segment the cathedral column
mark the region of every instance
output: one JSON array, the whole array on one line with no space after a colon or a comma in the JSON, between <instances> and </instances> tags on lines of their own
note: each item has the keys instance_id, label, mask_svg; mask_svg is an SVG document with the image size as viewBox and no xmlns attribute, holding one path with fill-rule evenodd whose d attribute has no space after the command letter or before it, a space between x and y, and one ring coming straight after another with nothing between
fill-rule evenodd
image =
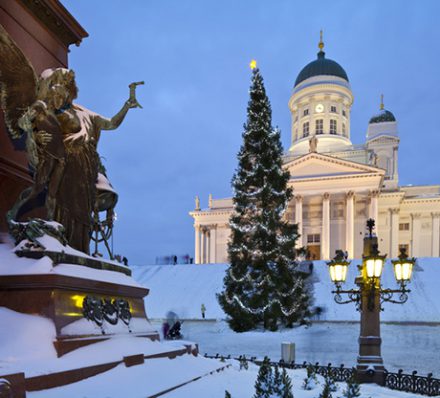
<instances>
[{"instance_id":1,"label":"cathedral column","mask_svg":"<svg viewBox=\"0 0 440 398\"><path fill-rule=\"evenodd\" d=\"M440 213L436 212L437 213L431 213L432 219L432 249L431 256L434 257L439 257L440 255L439 251L440 247Z\"/></svg>"},{"instance_id":2,"label":"cathedral column","mask_svg":"<svg viewBox=\"0 0 440 398\"><path fill-rule=\"evenodd\" d=\"M322 207L322 222L321 245L321 259L326 260L330 260L330 194L325 192L323 196Z\"/></svg>"},{"instance_id":3,"label":"cathedral column","mask_svg":"<svg viewBox=\"0 0 440 398\"><path fill-rule=\"evenodd\" d=\"M303 235L303 200L302 196L298 195L295 195L295 222L298 226L298 232L300 236L297 240L296 245L297 248L301 248L304 244Z\"/></svg>"},{"instance_id":4,"label":"cathedral column","mask_svg":"<svg viewBox=\"0 0 440 398\"><path fill-rule=\"evenodd\" d=\"M399 223L399 208L391 208L389 209L390 215L390 247L389 252L391 257L397 257L398 255L398 245Z\"/></svg>"},{"instance_id":5,"label":"cathedral column","mask_svg":"<svg viewBox=\"0 0 440 398\"><path fill-rule=\"evenodd\" d=\"M348 258L354 258L354 208L355 200L353 191L351 191L346 194L346 250L348 254Z\"/></svg>"},{"instance_id":6,"label":"cathedral column","mask_svg":"<svg viewBox=\"0 0 440 398\"><path fill-rule=\"evenodd\" d=\"M206 247L205 245L206 254L205 263L208 264L211 262L211 249L210 245L211 239L210 230L208 227L205 232L206 238Z\"/></svg>"},{"instance_id":7,"label":"cathedral column","mask_svg":"<svg viewBox=\"0 0 440 398\"><path fill-rule=\"evenodd\" d=\"M379 191L375 190L370 192L370 205L369 218L371 218L375 220L375 230L376 236L379 236L378 229L379 220L378 213L378 199Z\"/></svg>"},{"instance_id":8,"label":"cathedral column","mask_svg":"<svg viewBox=\"0 0 440 398\"><path fill-rule=\"evenodd\" d=\"M411 256L420 256L420 244L421 222L421 214L419 213L412 213L411 216L411 221L412 226L411 231L411 237L412 243L411 252Z\"/></svg>"},{"instance_id":9,"label":"cathedral column","mask_svg":"<svg viewBox=\"0 0 440 398\"><path fill-rule=\"evenodd\" d=\"M195 230L195 264L200 264L200 260L201 238L200 233L201 233L199 224L194 226Z\"/></svg>"},{"instance_id":10,"label":"cathedral column","mask_svg":"<svg viewBox=\"0 0 440 398\"><path fill-rule=\"evenodd\" d=\"M216 241L217 225L213 225L211 226L210 235L210 263L215 263L217 262L216 245Z\"/></svg>"},{"instance_id":11,"label":"cathedral column","mask_svg":"<svg viewBox=\"0 0 440 398\"><path fill-rule=\"evenodd\" d=\"M399 148L395 147L393 149L393 179L397 179L398 177L398 149Z\"/></svg>"},{"instance_id":12,"label":"cathedral column","mask_svg":"<svg viewBox=\"0 0 440 398\"><path fill-rule=\"evenodd\" d=\"M207 263L206 262L206 232L205 227L202 227L201 230L201 247L200 262L203 264Z\"/></svg>"}]
</instances>

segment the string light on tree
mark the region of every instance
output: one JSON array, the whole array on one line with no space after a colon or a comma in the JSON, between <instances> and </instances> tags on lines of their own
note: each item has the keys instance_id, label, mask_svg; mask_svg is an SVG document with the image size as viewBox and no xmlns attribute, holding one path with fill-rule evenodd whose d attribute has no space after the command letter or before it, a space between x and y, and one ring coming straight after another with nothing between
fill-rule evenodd
<instances>
[{"instance_id":1,"label":"string light on tree","mask_svg":"<svg viewBox=\"0 0 440 398\"><path fill-rule=\"evenodd\" d=\"M238 154L238 167L233 178L234 208L229 224L232 232L228 250L230 267L224 278L225 289L218 297L220 304L229 318L229 325L235 331L240 332L261 327L275 331L280 326L292 327L295 322L303 322L308 315L309 296L303 282L304 275L298 271L295 259L295 242L298 236L296 225L288 224L284 219L287 204L293 195L287 184L290 174L282 168L282 149L279 130L272 127L271 107L266 94L262 76L256 61L252 60L249 65L252 71L252 80L247 112L247 120L243 134L243 143Z\"/></svg>"}]
</instances>

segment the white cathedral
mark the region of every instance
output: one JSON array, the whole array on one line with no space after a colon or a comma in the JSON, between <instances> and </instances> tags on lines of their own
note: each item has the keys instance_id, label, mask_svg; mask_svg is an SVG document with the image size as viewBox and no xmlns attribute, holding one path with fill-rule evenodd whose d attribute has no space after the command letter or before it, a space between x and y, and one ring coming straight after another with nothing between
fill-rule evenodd
<instances>
[{"instance_id":1,"label":"white cathedral","mask_svg":"<svg viewBox=\"0 0 440 398\"><path fill-rule=\"evenodd\" d=\"M297 224L301 237L297 240L298 247L306 246L310 259L330 259L338 248L347 252L349 258L361 258L366 220L371 218L375 219L380 251L396 258L400 248L404 247L409 255L417 257L440 257L440 185L424 186L398 186L398 158L399 138L397 122L393 114L384 108L382 99L379 113L371 118L368 125L365 144L353 144L350 139L350 116L353 97L348 77L344 69L336 62L325 57L321 38L317 59L306 65L298 74L288 105L292 116L291 145L284 157L283 166L290 171L289 185L293 190L294 195L285 214L289 222ZM210 195L208 208L202 210L196 197L196 208L189 213L194 218L195 238L195 263L228 263L227 244L230 235L229 220L233 209L232 198L214 199Z\"/></svg>"}]
</instances>

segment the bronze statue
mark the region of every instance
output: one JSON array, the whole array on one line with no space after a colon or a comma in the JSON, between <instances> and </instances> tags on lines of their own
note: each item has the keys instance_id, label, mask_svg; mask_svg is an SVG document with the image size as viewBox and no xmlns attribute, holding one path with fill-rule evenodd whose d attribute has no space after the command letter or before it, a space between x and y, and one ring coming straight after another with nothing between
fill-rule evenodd
<instances>
[{"instance_id":1,"label":"bronze statue","mask_svg":"<svg viewBox=\"0 0 440 398\"><path fill-rule=\"evenodd\" d=\"M38 79L30 63L0 24L0 74L1 106L4 111L7 128L12 138L18 138L26 133L26 144L29 160L34 170L34 185L21 193L15 205L8 213L8 222L17 224L21 208L43 191L47 191L45 204L48 219L56 221L64 226L67 240L71 246L86 253L89 253L89 246L93 212L97 198L96 186L98 174L99 158L97 147L102 130L114 130L121 124L130 108L141 107L135 96L135 88L140 82L130 84L130 96L116 115L109 119L103 117L73 102L78 92L73 71L62 68L46 69Z\"/></svg>"}]
</instances>

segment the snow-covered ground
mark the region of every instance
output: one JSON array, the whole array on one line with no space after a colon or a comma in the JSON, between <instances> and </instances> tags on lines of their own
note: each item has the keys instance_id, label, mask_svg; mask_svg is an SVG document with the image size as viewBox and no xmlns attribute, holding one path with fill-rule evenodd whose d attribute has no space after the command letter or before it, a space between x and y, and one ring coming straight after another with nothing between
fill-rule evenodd
<instances>
[{"instance_id":1,"label":"snow-covered ground","mask_svg":"<svg viewBox=\"0 0 440 398\"><path fill-rule=\"evenodd\" d=\"M228 364L209 359L189 357L183 357L173 360L163 359L148 361L143 365L127 368L121 365L112 370L100 375L66 386L49 390L28 393L26 397L35 398L80 397L85 398L136 398L147 397L164 390L171 385L175 386L190 380L199 375L206 375L200 379L189 383L164 395L170 398L224 398L226 389L230 392L233 398L251 398L254 393L254 386L258 371L258 366L250 365L249 369L240 371L237 362L233 360L231 367L221 372L209 374L212 370ZM305 370L287 370L293 382L293 393L295 398L316 398L322 390L323 378L318 376L318 385L312 390L308 391L302 390L302 383L306 375ZM390 390L374 385L361 385L362 397L387 398L414 398L414 394L409 394ZM334 393L335 397L341 395L346 383L337 383L338 391Z\"/></svg>"},{"instance_id":2,"label":"snow-covered ground","mask_svg":"<svg viewBox=\"0 0 440 398\"><path fill-rule=\"evenodd\" d=\"M334 287L330 281L326 264L319 260L315 264L311 278L313 286L314 305L323 308L323 314L308 328L303 327L273 333L265 332L233 333L222 320L225 316L216 299L216 294L222 290L227 264L160 266L144 266L132 267L134 279L150 289L150 294L145 300L147 313L150 318L162 319L168 311L174 311L182 318L188 320L183 323L183 332L186 338L199 343L201 353L238 355L243 354L260 357L267 355L275 360L280 358L280 346L282 341L292 341L296 343L297 361L310 361L314 362L353 365L358 354L359 314L355 309L354 304L336 305L331 292ZM384 310L381 314L382 324L382 352L387 367L391 372L402 368L406 373L416 370L421 374L434 373L434 377L440 377L440 292L437 285L440 280L440 258L423 258L418 260L410 287L411 291L408 301L403 305L384 303ZM391 265L388 261L383 276L383 284L387 287L396 287ZM347 281L353 281L357 273L356 265L360 261L352 261ZM212 321L201 322L201 304L206 306L206 317ZM348 282L346 288L355 287ZM159 320L156 327L160 328Z\"/></svg>"},{"instance_id":3,"label":"snow-covered ground","mask_svg":"<svg viewBox=\"0 0 440 398\"><path fill-rule=\"evenodd\" d=\"M163 318L168 310L175 311L182 319L201 319L201 309L202 302L207 309L206 317L210 319L224 319L225 315L217 302L216 293L222 292L223 280L227 268L226 264L193 265L137 266L132 267L133 277L141 284L149 288L150 292L145 301L147 313L150 318ZM415 268L412 280L409 286L411 290L408 301L403 305L384 303L384 311L381 315L382 322L420 322L440 324L440 292L438 285L440 278L440 258L420 258ZM335 303L331 292L334 288L328 274L328 268L324 261L315 261L311 279L313 287L314 305L322 308L323 312L320 317L320 321L359 321L359 314L355 309L353 304L339 305ZM382 279L383 285L390 288L397 288L390 261L387 261ZM360 262L355 260L351 264L347 278L346 288L356 287L352 283L358 271L356 266Z\"/></svg>"},{"instance_id":4,"label":"snow-covered ground","mask_svg":"<svg viewBox=\"0 0 440 398\"><path fill-rule=\"evenodd\" d=\"M296 362L302 363L304 361L316 363L351 366L355 365L358 351L359 324L349 323L316 323L309 327L301 327L277 332L257 331L242 333L233 333L224 321L185 321L182 326L182 331L184 338L197 342L201 353L231 355L236 356L241 355L262 357L266 355L275 360L279 360L281 355L281 343L287 341L294 342L296 346ZM382 353L386 368L392 372L402 368L406 374L416 369L421 376L432 372L436 378L440 378L440 326L386 324L382 326Z\"/></svg>"},{"instance_id":5,"label":"snow-covered ground","mask_svg":"<svg viewBox=\"0 0 440 398\"><path fill-rule=\"evenodd\" d=\"M255 391L254 386L258 371L258 367L252 364L247 371L240 371L236 363L233 367L217 374L210 375L195 382L187 385L166 395L167 398L193 398L197 397L224 398L226 389L231 393L232 398L248 398L252 397ZM321 392L324 381L322 377L318 376L318 385L312 390L308 391L302 390L302 384L306 374L306 370L287 370L292 381L293 389L293 394L295 398L317 398ZM382 398L415 398L414 394L411 394L389 390L375 385L369 385L363 384L361 387L361 397ZM338 390L333 393L333 397L340 397L346 385L345 383L337 383Z\"/></svg>"}]
</instances>

